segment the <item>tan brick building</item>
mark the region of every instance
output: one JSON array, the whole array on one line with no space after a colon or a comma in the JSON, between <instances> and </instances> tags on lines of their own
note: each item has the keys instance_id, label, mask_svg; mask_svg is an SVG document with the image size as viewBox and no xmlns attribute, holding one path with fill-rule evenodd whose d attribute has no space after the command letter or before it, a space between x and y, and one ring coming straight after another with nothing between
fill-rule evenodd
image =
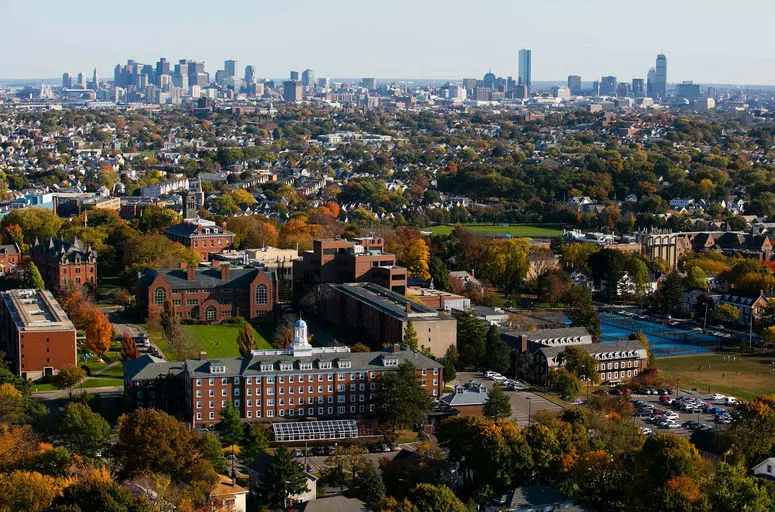
<instances>
[{"instance_id":1,"label":"tan brick building","mask_svg":"<svg viewBox=\"0 0 775 512\"><path fill-rule=\"evenodd\" d=\"M0 346L5 352L14 373L26 379L33 380L58 373L62 368L76 364L76 329L61 307L50 292L45 290L11 290L0 294Z\"/></svg>"}]
</instances>

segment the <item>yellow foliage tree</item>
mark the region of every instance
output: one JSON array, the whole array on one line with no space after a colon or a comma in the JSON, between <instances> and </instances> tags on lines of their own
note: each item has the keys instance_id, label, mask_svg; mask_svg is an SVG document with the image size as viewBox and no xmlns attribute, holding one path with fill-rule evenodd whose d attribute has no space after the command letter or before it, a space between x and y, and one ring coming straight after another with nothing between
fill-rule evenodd
<instances>
[{"instance_id":1,"label":"yellow foliage tree","mask_svg":"<svg viewBox=\"0 0 775 512\"><path fill-rule=\"evenodd\" d=\"M403 264L407 267L409 274L424 280L430 279L430 275L428 269L428 264L430 255L428 246L424 239L418 238L413 240L407 245L403 255Z\"/></svg>"}]
</instances>

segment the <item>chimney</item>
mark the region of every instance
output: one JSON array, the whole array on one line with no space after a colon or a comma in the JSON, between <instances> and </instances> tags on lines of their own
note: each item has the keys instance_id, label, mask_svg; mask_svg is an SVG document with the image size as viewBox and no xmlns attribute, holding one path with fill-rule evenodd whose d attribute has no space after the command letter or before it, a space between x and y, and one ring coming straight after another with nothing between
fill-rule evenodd
<instances>
[{"instance_id":1,"label":"chimney","mask_svg":"<svg viewBox=\"0 0 775 512\"><path fill-rule=\"evenodd\" d=\"M195 267L193 266L188 266L186 270L186 279L187 281L191 281L195 280L196 276Z\"/></svg>"},{"instance_id":2,"label":"chimney","mask_svg":"<svg viewBox=\"0 0 775 512\"><path fill-rule=\"evenodd\" d=\"M472 278L475 278L475 270L473 269L471 269L470 274Z\"/></svg>"},{"instance_id":3,"label":"chimney","mask_svg":"<svg viewBox=\"0 0 775 512\"><path fill-rule=\"evenodd\" d=\"M203 361L207 360L207 352L205 351L200 351L199 354L199 360L202 361Z\"/></svg>"},{"instance_id":4,"label":"chimney","mask_svg":"<svg viewBox=\"0 0 775 512\"><path fill-rule=\"evenodd\" d=\"M400 343L394 343L392 347L392 352L394 353L398 353L401 351L401 347Z\"/></svg>"},{"instance_id":5,"label":"chimney","mask_svg":"<svg viewBox=\"0 0 775 512\"><path fill-rule=\"evenodd\" d=\"M520 338L520 352L522 353L526 353L528 344L527 335L521 335Z\"/></svg>"},{"instance_id":6,"label":"chimney","mask_svg":"<svg viewBox=\"0 0 775 512\"><path fill-rule=\"evenodd\" d=\"M228 263L222 263L220 266L220 270L221 280L225 280L229 279L230 271L230 264Z\"/></svg>"},{"instance_id":7,"label":"chimney","mask_svg":"<svg viewBox=\"0 0 775 512\"><path fill-rule=\"evenodd\" d=\"M227 223L225 222L223 222L221 226L222 227L222 231L225 232L226 232L227 228Z\"/></svg>"},{"instance_id":8,"label":"chimney","mask_svg":"<svg viewBox=\"0 0 775 512\"><path fill-rule=\"evenodd\" d=\"M410 301L407 301L406 306L405 304L405 309L406 313L411 313L412 311L412 306Z\"/></svg>"}]
</instances>

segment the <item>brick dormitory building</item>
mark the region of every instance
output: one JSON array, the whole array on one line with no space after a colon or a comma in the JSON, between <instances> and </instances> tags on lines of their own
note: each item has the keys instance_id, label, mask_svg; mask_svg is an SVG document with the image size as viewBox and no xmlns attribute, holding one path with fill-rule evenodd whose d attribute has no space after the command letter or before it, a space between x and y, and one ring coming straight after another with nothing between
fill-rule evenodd
<instances>
[{"instance_id":1,"label":"brick dormitory building","mask_svg":"<svg viewBox=\"0 0 775 512\"><path fill-rule=\"evenodd\" d=\"M62 368L76 364L76 329L50 291L40 290L17 290L3 291L0 296L0 349L4 351L9 362L11 371L26 379L33 380L58 373Z\"/></svg>"},{"instance_id":2,"label":"brick dormitory building","mask_svg":"<svg viewBox=\"0 0 775 512\"><path fill-rule=\"evenodd\" d=\"M186 218L182 223L170 226L165 230L165 234L171 241L179 243L199 253L201 261L209 261L211 254L219 253L232 247L236 235L228 230L225 222L219 226L215 222L197 218Z\"/></svg>"},{"instance_id":3,"label":"brick dormitory building","mask_svg":"<svg viewBox=\"0 0 775 512\"><path fill-rule=\"evenodd\" d=\"M373 401L380 377L388 372L395 371L402 362L409 361L415 366L417 376L430 395L440 397L443 386L443 365L415 352L398 348L376 352L350 352L347 347L312 347L307 340L307 325L300 319L294 326L294 341L289 349L253 351L252 357L216 359L207 359L204 353L199 359L173 363L146 356L125 363L124 381L125 393L133 407L159 408L178 415L193 428L205 428L220 422L219 411L230 403L238 409L243 420L249 422L318 418L329 419L358 417L373 411Z\"/></svg>"},{"instance_id":4,"label":"brick dormitory building","mask_svg":"<svg viewBox=\"0 0 775 512\"><path fill-rule=\"evenodd\" d=\"M170 300L180 317L217 323L230 318L239 316L251 319L264 316L272 312L278 302L278 287L275 273L259 267L233 268L228 264L223 264L216 268L208 267L158 270L146 269L139 278L137 283L136 300L138 310L147 315L150 308L161 309L166 301Z\"/></svg>"},{"instance_id":5,"label":"brick dormitory building","mask_svg":"<svg viewBox=\"0 0 775 512\"><path fill-rule=\"evenodd\" d=\"M97 283L97 253L90 245L86 245L75 236L71 242L60 239L50 239L46 242L35 241L30 251L32 260L38 268L47 288L56 291L64 288L69 284L94 288Z\"/></svg>"}]
</instances>

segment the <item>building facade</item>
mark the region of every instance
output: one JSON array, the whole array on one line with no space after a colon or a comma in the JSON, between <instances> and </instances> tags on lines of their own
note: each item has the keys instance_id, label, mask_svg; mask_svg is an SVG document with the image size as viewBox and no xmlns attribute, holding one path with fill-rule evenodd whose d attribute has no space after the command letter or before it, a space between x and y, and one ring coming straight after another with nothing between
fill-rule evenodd
<instances>
[{"instance_id":1,"label":"building facade","mask_svg":"<svg viewBox=\"0 0 775 512\"><path fill-rule=\"evenodd\" d=\"M5 245L0 245L0 276L4 276L9 272L15 270L19 263L21 256L21 252L19 246L16 244L7 244Z\"/></svg>"},{"instance_id":2,"label":"building facade","mask_svg":"<svg viewBox=\"0 0 775 512\"><path fill-rule=\"evenodd\" d=\"M184 318L199 319L215 323L238 316L251 319L265 316L273 312L278 300L278 290L276 274L261 268L233 268L227 263L215 268L196 268L157 270L147 269L137 281L136 302L138 309L147 315L151 308L161 309L167 300L171 301L179 317Z\"/></svg>"},{"instance_id":3,"label":"building facade","mask_svg":"<svg viewBox=\"0 0 775 512\"><path fill-rule=\"evenodd\" d=\"M220 359L207 359L204 353L199 360L186 360L179 375L184 390L179 398L182 408L182 419L194 428L206 428L220 422L219 411L230 403L237 408L243 420L249 422L294 420L308 418L334 418L363 416L373 411L375 395L380 377L396 369L407 360L414 365L419 382L433 397L440 397L443 386L443 366L429 358L408 350L395 349L378 352L350 352L347 347L312 347L307 340L307 325L300 319L294 326L294 341L289 349L254 351L252 357ZM125 377L125 394L130 397L152 390L158 375L166 375L169 370L165 364L146 361L141 367L133 370L136 376Z\"/></svg>"},{"instance_id":4,"label":"building facade","mask_svg":"<svg viewBox=\"0 0 775 512\"><path fill-rule=\"evenodd\" d=\"M11 371L25 379L32 380L54 375L65 367L75 365L77 360L76 347L76 329L52 294L45 290L12 290L0 293L0 345L10 363Z\"/></svg>"},{"instance_id":5,"label":"building facade","mask_svg":"<svg viewBox=\"0 0 775 512\"><path fill-rule=\"evenodd\" d=\"M40 243L37 239L31 249L31 258L39 270L47 288L54 291L66 288L69 285L96 287L98 274L97 261L97 253L90 245L86 245L75 236L72 241L68 242L61 239L51 239L46 243Z\"/></svg>"},{"instance_id":6,"label":"building facade","mask_svg":"<svg viewBox=\"0 0 775 512\"><path fill-rule=\"evenodd\" d=\"M525 86L529 91L532 87L532 51L528 49L521 49L519 52L518 81L518 85Z\"/></svg>"},{"instance_id":7,"label":"building facade","mask_svg":"<svg viewBox=\"0 0 775 512\"><path fill-rule=\"evenodd\" d=\"M596 368L600 383L613 384L630 381L637 376L647 366L648 354L638 340L626 340L612 343L581 344L576 346L589 352L597 361ZM565 346L540 347L532 354L534 373L533 378L535 382L545 383L549 371L560 366L558 359L559 354L565 350Z\"/></svg>"},{"instance_id":8,"label":"building facade","mask_svg":"<svg viewBox=\"0 0 775 512\"><path fill-rule=\"evenodd\" d=\"M168 227L165 231L165 235L170 239L196 251L200 256L201 261L208 261L211 255L232 248L235 234L227 230L225 221L220 227L214 222L202 219L195 218L193 219L184 219L183 223Z\"/></svg>"},{"instance_id":9,"label":"building facade","mask_svg":"<svg viewBox=\"0 0 775 512\"><path fill-rule=\"evenodd\" d=\"M406 293L408 269L395 265L396 255L383 252L384 240L378 237L365 237L351 240L338 239L314 240L313 249L301 254L301 259L293 262L293 290L294 300L298 301L304 294L321 284L332 283L372 282L400 294Z\"/></svg>"}]
</instances>

